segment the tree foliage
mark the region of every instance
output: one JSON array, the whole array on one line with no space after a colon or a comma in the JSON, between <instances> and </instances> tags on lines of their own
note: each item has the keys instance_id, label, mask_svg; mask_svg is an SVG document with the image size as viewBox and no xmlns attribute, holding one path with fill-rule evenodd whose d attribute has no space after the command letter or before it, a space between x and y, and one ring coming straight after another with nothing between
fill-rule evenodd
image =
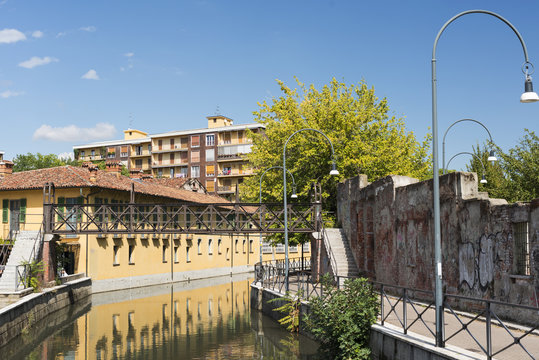
<instances>
[{"instance_id":1,"label":"tree foliage","mask_svg":"<svg viewBox=\"0 0 539 360\"><path fill-rule=\"evenodd\" d=\"M30 153L24 154L17 154L13 160L14 163L13 172L18 172L46 168L68 165L76 165L79 163L75 160L60 158L54 154L45 155L38 152L39 153L34 154Z\"/></svg>"},{"instance_id":2,"label":"tree foliage","mask_svg":"<svg viewBox=\"0 0 539 360\"><path fill-rule=\"evenodd\" d=\"M350 279L346 280L343 288L337 289L331 283L329 277L324 277L322 282L323 286L323 295L310 298L311 311L306 319L306 324L309 331L320 343L319 349L326 359L370 359L369 339L371 326L376 320L378 313L378 297L366 278Z\"/></svg>"},{"instance_id":3,"label":"tree foliage","mask_svg":"<svg viewBox=\"0 0 539 360\"><path fill-rule=\"evenodd\" d=\"M492 164L487 161L488 155L488 148L478 146L474 148L474 153L481 158L485 165L486 171L487 184L480 184L479 191L488 191L490 198L503 198L510 202L523 201L530 201L539 197L539 137L532 131L525 129L525 133L517 145L505 153L498 146L496 153L498 161ZM476 172L482 175L482 167L479 161L474 158L467 166L467 170Z\"/></svg>"},{"instance_id":4,"label":"tree foliage","mask_svg":"<svg viewBox=\"0 0 539 360\"><path fill-rule=\"evenodd\" d=\"M258 201L260 176L266 168L283 164L283 148L288 137L296 131L305 128L310 128L322 131L334 144L336 165L340 173L338 178L331 177L329 173L332 165L330 145L323 136L313 131L303 131L295 135L287 145L286 165L295 178L299 198L307 201L312 182L317 181L322 184L323 197L328 200L325 208L335 209L336 205L335 197L337 181L366 173L371 181L390 174L406 175L422 179L430 176L430 163L428 159L428 139L421 143L417 141L413 133L405 130L403 119L390 116L388 103L385 98L380 100L375 96L374 88L369 88L365 82L349 85L334 79L319 90L312 85L308 87L296 80L299 89L291 89L282 82L278 81L283 94L269 103L265 101L259 104L259 110L254 112L255 121L265 126L265 133L250 133L254 144L249 159L255 170L255 175L246 180L242 189L242 199L250 201ZM263 201L282 201L283 185L282 169L266 173L263 180ZM287 183L291 192L292 184L289 177Z\"/></svg>"}]
</instances>

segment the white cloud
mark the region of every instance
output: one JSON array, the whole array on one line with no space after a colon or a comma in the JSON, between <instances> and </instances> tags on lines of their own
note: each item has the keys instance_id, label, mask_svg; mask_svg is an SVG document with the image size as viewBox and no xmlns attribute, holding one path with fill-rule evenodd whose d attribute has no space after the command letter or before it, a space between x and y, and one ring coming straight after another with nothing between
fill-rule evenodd
<instances>
[{"instance_id":1,"label":"white cloud","mask_svg":"<svg viewBox=\"0 0 539 360\"><path fill-rule=\"evenodd\" d=\"M63 127L54 127L45 124L40 127L34 132L33 137L34 141L40 139L53 141L76 142L80 142L111 139L117 134L114 125L107 123L98 123L92 128L82 128L75 125L70 125Z\"/></svg>"},{"instance_id":2,"label":"white cloud","mask_svg":"<svg viewBox=\"0 0 539 360\"><path fill-rule=\"evenodd\" d=\"M133 57L134 55L134 53L132 52L130 52L123 55L129 58Z\"/></svg>"},{"instance_id":3,"label":"white cloud","mask_svg":"<svg viewBox=\"0 0 539 360\"><path fill-rule=\"evenodd\" d=\"M19 41L26 40L26 36L21 32L15 29L3 29L5 30L0 30L0 43L14 43Z\"/></svg>"},{"instance_id":4,"label":"white cloud","mask_svg":"<svg viewBox=\"0 0 539 360\"><path fill-rule=\"evenodd\" d=\"M3 98L8 98L23 95L24 93L25 92L20 92L8 90L4 91L5 92L0 93L0 97Z\"/></svg>"},{"instance_id":5,"label":"white cloud","mask_svg":"<svg viewBox=\"0 0 539 360\"><path fill-rule=\"evenodd\" d=\"M63 31L65 32L60 32L56 35L56 39L57 38L63 37L67 35L67 32Z\"/></svg>"},{"instance_id":6,"label":"white cloud","mask_svg":"<svg viewBox=\"0 0 539 360\"><path fill-rule=\"evenodd\" d=\"M94 69L91 69L80 78L84 79L93 80L98 80L100 79L97 73Z\"/></svg>"},{"instance_id":7,"label":"white cloud","mask_svg":"<svg viewBox=\"0 0 539 360\"><path fill-rule=\"evenodd\" d=\"M32 37L37 38L42 38L44 35L45 34L41 31L37 30L32 33Z\"/></svg>"},{"instance_id":8,"label":"white cloud","mask_svg":"<svg viewBox=\"0 0 539 360\"><path fill-rule=\"evenodd\" d=\"M94 32L96 31L96 27L94 26L89 26L85 27L82 27L78 30L89 32Z\"/></svg>"},{"instance_id":9,"label":"white cloud","mask_svg":"<svg viewBox=\"0 0 539 360\"><path fill-rule=\"evenodd\" d=\"M73 152L64 152L57 155L58 159L64 160L68 159L70 160L74 160L74 156Z\"/></svg>"},{"instance_id":10,"label":"white cloud","mask_svg":"<svg viewBox=\"0 0 539 360\"><path fill-rule=\"evenodd\" d=\"M40 58L35 56L30 59L25 61L18 64L18 66L23 67L29 69L31 69L37 66L45 65L54 62L58 62L59 60L55 58L51 57L46 57Z\"/></svg>"}]
</instances>

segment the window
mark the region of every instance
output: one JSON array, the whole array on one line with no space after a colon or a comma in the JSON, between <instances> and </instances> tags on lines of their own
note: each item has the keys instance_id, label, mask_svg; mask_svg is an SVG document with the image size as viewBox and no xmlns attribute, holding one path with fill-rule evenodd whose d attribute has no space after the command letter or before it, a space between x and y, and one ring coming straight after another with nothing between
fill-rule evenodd
<instances>
[{"instance_id":1,"label":"window","mask_svg":"<svg viewBox=\"0 0 539 360\"><path fill-rule=\"evenodd\" d=\"M254 248L253 247L254 242L255 241L251 240L249 242L249 252L252 253L254 252Z\"/></svg>"},{"instance_id":2,"label":"window","mask_svg":"<svg viewBox=\"0 0 539 360\"><path fill-rule=\"evenodd\" d=\"M158 157L158 161L159 165L161 165L163 160L163 158L162 154L159 154Z\"/></svg>"},{"instance_id":3,"label":"window","mask_svg":"<svg viewBox=\"0 0 539 360\"><path fill-rule=\"evenodd\" d=\"M128 155L128 148L127 146L123 146L122 145L121 150L120 156L123 157L127 157Z\"/></svg>"},{"instance_id":4,"label":"window","mask_svg":"<svg viewBox=\"0 0 539 360\"><path fill-rule=\"evenodd\" d=\"M81 151L80 153L80 157L83 157L81 158L85 157L85 151Z\"/></svg>"},{"instance_id":5,"label":"window","mask_svg":"<svg viewBox=\"0 0 539 360\"><path fill-rule=\"evenodd\" d=\"M158 150L162 150L162 146L163 144L162 140L158 140Z\"/></svg>"},{"instance_id":6,"label":"window","mask_svg":"<svg viewBox=\"0 0 539 360\"><path fill-rule=\"evenodd\" d=\"M135 167L138 168L142 168L143 164L143 160L142 159L139 159L135 160Z\"/></svg>"},{"instance_id":7,"label":"window","mask_svg":"<svg viewBox=\"0 0 539 360\"><path fill-rule=\"evenodd\" d=\"M231 134L229 133L224 133L223 136L223 144L230 144L231 142Z\"/></svg>"},{"instance_id":8,"label":"window","mask_svg":"<svg viewBox=\"0 0 539 360\"><path fill-rule=\"evenodd\" d=\"M186 167L180 167L179 177L180 177L184 178L188 176L188 168Z\"/></svg>"},{"instance_id":9,"label":"window","mask_svg":"<svg viewBox=\"0 0 539 360\"><path fill-rule=\"evenodd\" d=\"M213 254L212 239L209 239L208 242L208 254L211 255Z\"/></svg>"},{"instance_id":10,"label":"window","mask_svg":"<svg viewBox=\"0 0 539 360\"><path fill-rule=\"evenodd\" d=\"M170 141L170 149L174 149L175 148L174 143L174 138L171 138Z\"/></svg>"},{"instance_id":11,"label":"window","mask_svg":"<svg viewBox=\"0 0 539 360\"><path fill-rule=\"evenodd\" d=\"M226 260L229 260L230 258L230 248L227 247L226 252Z\"/></svg>"},{"instance_id":12,"label":"window","mask_svg":"<svg viewBox=\"0 0 539 360\"><path fill-rule=\"evenodd\" d=\"M206 181L206 190L209 192L215 192L215 183L214 179L211 179Z\"/></svg>"},{"instance_id":13,"label":"window","mask_svg":"<svg viewBox=\"0 0 539 360\"><path fill-rule=\"evenodd\" d=\"M179 261L178 254L179 246L174 246L174 263L178 263Z\"/></svg>"},{"instance_id":14,"label":"window","mask_svg":"<svg viewBox=\"0 0 539 360\"><path fill-rule=\"evenodd\" d=\"M222 175L231 175L231 169L233 168L229 167L224 167L223 170Z\"/></svg>"},{"instance_id":15,"label":"window","mask_svg":"<svg viewBox=\"0 0 539 360\"><path fill-rule=\"evenodd\" d=\"M167 262L166 252L167 248L167 245L162 245L162 262L165 263Z\"/></svg>"},{"instance_id":16,"label":"window","mask_svg":"<svg viewBox=\"0 0 539 360\"><path fill-rule=\"evenodd\" d=\"M193 135L195 136L191 136L191 147L199 147L200 145L200 136L198 135Z\"/></svg>"},{"instance_id":17,"label":"window","mask_svg":"<svg viewBox=\"0 0 539 360\"><path fill-rule=\"evenodd\" d=\"M530 275L530 244L528 234L528 222L513 223L514 252L514 270L516 275Z\"/></svg>"},{"instance_id":18,"label":"window","mask_svg":"<svg viewBox=\"0 0 539 360\"><path fill-rule=\"evenodd\" d=\"M170 154L169 155L170 164L174 164L174 153L172 153Z\"/></svg>"},{"instance_id":19,"label":"window","mask_svg":"<svg viewBox=\"0 0 539 360\"><path fill-rule=\"evenodd\" d=\"M119 264L119 246L115 245L113 247L113 264L114 266L118 266Z\"/></svg>"},{"instance_id":20,"label":"window","mask_svg":"<svg viewBox=\"0 0 539 360\"><path fill-rule=\"evenodd\" d=\"M202 253L201 245L202 241L202 239L198 239L197 245L198 255L201 255Z\"/></svg>"},{"instance_id":21,"label":"window","mask_svg":"<svg viewBox=\"0 0 539 360\"><path fill-rule=\"evenodd\" d=\"M136 146L135 151L136 155L140 155L139 156L143 154L143 147L141 146Z\"/></svg>"},{"instance_id":22,"label":"window","mask_svg":"<svg viewBox=\"0 0 539 360\"><path fill-rule=\"evenodd\" d=\"M129 263L130 265L134 264L134 245L129 245L129 255L128 260L129 258Z\"/></svg>"},{"instance_id":23,"label":"window","mask_svg":"<svg viewBox=\"0 0 539 360\"><path fill-rule=\"evenodd\" d=\"M91 153L92 159L95 155L95 150L91 150Z\"/></svg>"},{"instance_id":24,"label":"window","mask_svg":"<svg viewBox=\"0 0 539 360\"><path fill-rule=\"evenodd\" d=\"M186 262L189 263L190 261L190 247L186 247Z\"/></svg>"},{"instance_id":25,"label":"window","mask_svg":"<svg viewBox=\"0 0 539 360\"><path fill-rule=\"evenodd\" d=\"M174 168L170 168L170 178L173 178L175 173L174 170Z\"/></svg>"},{"instance_id":26,"label":"window","mask_svg":"<svg viewBox=\"0 0 539 360\"><path fill-rule=\"evenodd\" d=\"M214 146L215 144L215 135L213 134L209 134L211 135L206 135L206 146Z\"/></svg>"},{"instance_id":27,"label":"window","mask_svg":"<svg viewBox=\"0 0 539 360\"><path fill-rule=\"evenodd\" d=\"M242 245L242 252L245 253L246 253L246 241L244 238Z\"/></svg>"},{"instance_id":28,"label":"window","mask_svg":"<svg viewBox=\"0 0 539 360\"><path fill-rule=\"evenodd\" d=\"M206 159L206 162L210 162L215 161L215 149L206 149L205 155Z\"/></svg>"},{"instance_id":29,"label":"window","mask_svg":"<svg viewBox=\"0 0 539 360\"><path fill-rule=\"evenodd\" d=\"M200 151L196 150L197 151L191 151L191 162L200 162Z\"/></svg>"},{"instance_id":30,"label":"window","mask_svg":"<svg viewBox=\"0 0 539 360\"><path fill-rule=\"evenodd\" d=\"M200 166L192 166L191 169L191 177L196 178L196 177L200 177Z\"/></svg>"},{"instance_id":31,"label":"window","mask_svg":"<svg viewBox=\"0 0 539 360\"><path fill-rule=\"evenodd\" d=\"M215 166L213 165L206 165L206 176L209 177L214 177L215 175Z\"/></svg>"},{"instance_id":32,"label":"window","mask_svg":"<svg viewBox=\"0 0 539 360\"><path fill-rule=\"evenodd\" d=\"M158 169L157 174L160 179L163 175L163 173L162 169Z\"/></svg>"},{"instance_id":33,"label":"window","mask_svg":"<svg viewBox=\"0 0 539 360\"><path fill-rule=\"evenodd\" d=\"M235 251L237 254L239 249L238 248L238 244L239 240L237 238L235 241Z\"/></svg>"}]
</instances>

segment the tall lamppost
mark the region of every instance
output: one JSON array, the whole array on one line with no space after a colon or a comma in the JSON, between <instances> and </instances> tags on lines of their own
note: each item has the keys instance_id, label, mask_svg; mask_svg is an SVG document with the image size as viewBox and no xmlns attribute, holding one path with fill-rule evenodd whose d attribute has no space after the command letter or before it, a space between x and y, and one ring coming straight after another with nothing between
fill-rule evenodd
<instances>
[{"instance_id":1,"label":"tall lamppost","mask_svg":"<svg viewBox=\"0 0 539 360\"><path fill-rule=\"evenodd\" d=\"M442 148L442 164L443 174L446 174L447 171L445 163L445 139L448 132L453 126L459 123L467 121L476 123L482 126L487 132L489 136L490 140L490 145L492 146L494 142L493 141L491 134L487 127L484 124L477 120L471 119L462 119L456 121L449 126L445 132L443 137ZM492 147L489 153L488 161L494 162L497 161L494 150L493 151Z\"/></svg>"},{"instance_id":2,"label":"tall lamppost","mask_svg":"<svg viewBox=\"0 0 539 360\"><path fill-rule=\"evenodd\" d=\"M263 203L262 202L262 181L265 174L270 170L280 168L278 169L283 169L283 167L281 166L272 166L264 171L261 176L260 178L259 197L259 204ZM289 170L285 171L291 176L293 183L293 192L291 196L292 200L297 198L295 180L293 175ZM261 265L263 260L262 251L262 233L260 233L259 243L260 251L260 263Z\"/></svg>"},{"instance_id":3,"label":"tall lamppost","mask_svg":"<svg viewBox=\"0 0 539 360\"><path fill-rule=\"evenodd\" d=\"M285 245L285 265L286 287L286 291L289 292L289 266L288 243L288 220L287 197L286 162L286 148L288 143L293 136L300 132L305 131L313 131L319 133L324 136L330 145L332 154L332 170L330 171L330 175L335 176L340 174L336 168L334 149L333 145L329 138L325 134L319 130L314 129L310 128L304 128L299 130L298 130L291 135L289 137L286 141L283 150L283 180L284 216L284 223Z\"/></svg>"},{"instance_id":4,"label":"tall lamppost","mask_svg":"<svg viewBox=\"0 0 539 360\"><path fill-rule=\"evenodd\" d=\"M522 69L525 75L525 90L520 99L521 102L534 102L539 101L539 96L533 90L532 80L530 75L533 73L533 65L529 62L527 50L526 46L520 34L512 24L500 15L486 10L467 10L456 15L446 22L439 31L435 39L433 47L431 67L432 81L432 116L433 148L432 152L433 158L433 182L434 232L435 254L435 297L436 319L436 346L444 347L443 334L443 306L442 283L442 268L441 245L440 220L439 181L438 152L437 100L436 83L436 49L438 41L444 30L454 21L462 16L474 13L480 13L492 16L499 19L511 28L521 43L524 54L525 61Z\"/></svg>"},{"instance_id":5,"label":"tall lamppost","mask_svg":"<svg viewBox=\"0 0 539 360\"><path fill-rule=\"evenodd\" d=\"M482 177L480 181L480 183L485 184L487 183L486 176L486 169L483 162L481 158L475 154L470 152L459 152L450 158L447 164L448 168L450 163L455 157L462 155L469 155L478 159L482 166L483 171L482 173Z\"/></svg>"}]
</instances>

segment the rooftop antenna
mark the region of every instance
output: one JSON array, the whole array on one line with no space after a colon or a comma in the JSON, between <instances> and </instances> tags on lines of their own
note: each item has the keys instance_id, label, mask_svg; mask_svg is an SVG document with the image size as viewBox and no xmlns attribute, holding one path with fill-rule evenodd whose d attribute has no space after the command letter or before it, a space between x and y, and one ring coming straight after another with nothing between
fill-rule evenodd
<instances>
[{"instance_id":1,"label":"rooftop antenna","mask_svg":"<svg viewBox=\"0 0 539 360\"><path fill-rule=\"evenodd\" d=\"M216 111L215 115L220 115L220 108L218 104L216 107Z\"/></svg>"},{"instance_id":2,"label":"rooftop antenna","mask_svg":"<svg viewBox=\"0 0 539 360\"><path fill-rule=\"evenodd\" d=\"M131 113L129 113L129 127L127 128L132 129L133 123L133 114Z\"/></svg>"}]
</instances>

